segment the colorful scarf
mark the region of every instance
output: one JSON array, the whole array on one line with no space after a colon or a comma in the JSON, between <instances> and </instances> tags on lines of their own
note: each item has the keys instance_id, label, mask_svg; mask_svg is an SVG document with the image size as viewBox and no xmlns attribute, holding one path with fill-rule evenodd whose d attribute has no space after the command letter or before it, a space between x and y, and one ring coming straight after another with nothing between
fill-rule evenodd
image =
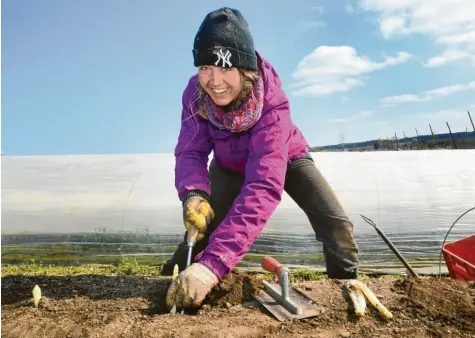
<instances>
[{"instance_id":1,"label":"colorful scarf","mask_svg":"<svg viewBox=\"0 0 475 338\"><path fill-rule=\"evenodd\" d=\"M234 132L240 132L248 129L254 126L260 118L262 114L264 90L262 77L259 77L250 94L247 100L243 102L236 109L232 109L228 111L217 105L213 102L209 95L205 94L203 98L203 104L204 112L209 121L218 129L225 129Z\"/></svg>"}]
</instances>

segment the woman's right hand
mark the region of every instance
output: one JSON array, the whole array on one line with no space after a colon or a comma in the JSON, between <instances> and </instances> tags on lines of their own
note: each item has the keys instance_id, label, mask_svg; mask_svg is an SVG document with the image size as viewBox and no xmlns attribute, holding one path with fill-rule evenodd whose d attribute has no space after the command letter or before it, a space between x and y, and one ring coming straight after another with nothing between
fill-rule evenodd
<instances>
[{"instance_id":1,"label":"woman's right hand","mask_svg":"<svg viewBox=\"0 0 475 338\"><path fill-rule=\"evenodd\" d=\"M194 226L199 232L197 239L199 242L203 237L208 225L215 216L214 212L209 203L205 198L198 196L189 196L185 201L183 207L183 216L184 224L187 230L189 230L190 225Z\"/></svg>"}]
</instances>

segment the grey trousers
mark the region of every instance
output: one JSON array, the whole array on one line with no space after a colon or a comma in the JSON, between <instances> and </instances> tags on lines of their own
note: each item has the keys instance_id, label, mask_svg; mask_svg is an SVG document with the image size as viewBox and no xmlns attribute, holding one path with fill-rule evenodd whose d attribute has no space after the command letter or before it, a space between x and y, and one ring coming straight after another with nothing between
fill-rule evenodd
<instances>
[{"instance_id":1,"label":"grey trousers","mask_svg":"<svg viewBox=\"0 0 475 338\"><path fill-rule=\"evenodd\" d=\"M346 214L336 196L326 180L316 167L311 157L308 156L297 160L290 164L287 169L285 184L285 190L288 194L306 214L318 240L323 244L323 250L328 277L338 279L351 279L357 277L358 261L358 248L353 235L353 225ZM205 249L208 243L209 236L225 218L240 190L244 180L243 176L219 167L214 160L210 163L209 175L211 186L211 204L216 216L208 227L204 238L195 245L193 256ZM183 242L179 244L174 254L163 266L162 275L172 275L174 265L178 263L180 272L185 269L188 250L185 233Z\"/></svg>"}]
</instances>

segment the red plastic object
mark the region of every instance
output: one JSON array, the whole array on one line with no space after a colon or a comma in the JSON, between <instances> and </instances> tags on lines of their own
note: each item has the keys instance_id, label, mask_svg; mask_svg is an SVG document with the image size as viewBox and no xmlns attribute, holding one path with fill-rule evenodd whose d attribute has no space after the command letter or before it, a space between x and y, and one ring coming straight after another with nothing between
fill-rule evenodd
<instances>
[{"instance_id":1,"label":"red plastic object","mask_svg":"<svg viewBox=\"0 0 475 338\"><path fill-rule=\"evenodd\" d=\"M475 279L475 234L466 238L445 244L443 248L443 253L445 261L447 265L449 274L452 279L474 281Z\"/></svg>"},{"instance_id":2,"label":"red plastic object","mask_svg":"<svg viewBox=\"0 0 475 338\"><path fill-rule=\"evenodd\" d=\"M261 264L262 268L267 271L272 273L277 276L280 281L280 274L281 270L285 267L281 264L274 258L269 256L264 256L261 262Z\"/></svg>"}]
</instances>

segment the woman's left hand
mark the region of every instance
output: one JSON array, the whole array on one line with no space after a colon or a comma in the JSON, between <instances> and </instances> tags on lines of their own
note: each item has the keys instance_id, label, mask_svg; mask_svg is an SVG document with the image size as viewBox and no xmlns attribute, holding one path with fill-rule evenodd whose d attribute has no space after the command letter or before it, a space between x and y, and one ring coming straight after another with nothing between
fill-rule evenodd
<instances>
[{"instance_id":1,"label":"woman's left hand","mask_svg":"<svg viewBox=\"0 0 475 338\"><path fill-rule=\"evenodd\" d=\"M219 281L218 277L208 268L204 265L200 263L194 263L179 274L173 281L167 292L166 301L169 311L174 305L178 308L196 308L200 307L203 301L212 289Z\"/></svg>"},{"instance_id":2,"label":"woman's left hand","mask_svg":"<svg viewBox=\"0 0 475 338\"><path fill-rule=\"evenodd\" d=\"M198 231L197 242L203 239L208 225L214 217L214 212L207 200L201 197L197 196L191 196L185 201L183 211L183 219L186 228L188 231L190 226L194 226Z\"/></svg>"}]
</instances>

